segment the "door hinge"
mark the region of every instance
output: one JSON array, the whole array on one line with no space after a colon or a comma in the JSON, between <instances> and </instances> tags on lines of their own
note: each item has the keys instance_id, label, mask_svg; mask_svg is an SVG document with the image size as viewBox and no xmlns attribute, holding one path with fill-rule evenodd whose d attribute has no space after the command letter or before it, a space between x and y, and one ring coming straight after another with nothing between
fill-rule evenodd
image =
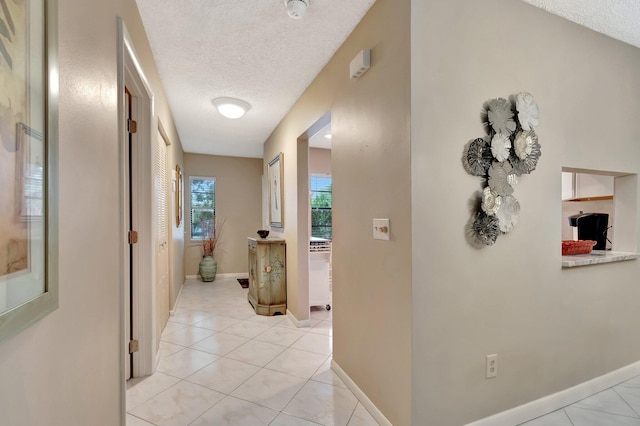
<instances>
[{"instance_id":1,"label":"door hinge","mask_svg":"<svg viewBox=\"0 0 640 426\"><path fill-rule=\"evenodd\" d=\"M130 244L136 244L138 241L138 235L137 231L129 231L128 236L129 245Z\"/></svg>"},{"instance_id":2,"label":"door hinge","mask_svg":"<svg viewBox=\"0 0 640 426\"><path fill-rule=\"evenodd\" d=\"M129 353L131 354L139 351L139 341L137 340L131 340L129 343Z\"/></svg>"},{"instance_id":3,"label":"door hinge","mask_svg":"<svg viewBox=\"0 0 640 426\"><path fill-rule=\"evenodd\" d=\"M135 120L129 119L127 121L128 128L128 132L133 134L137 132L137 123Z\"/></svg>"}]
</instances>

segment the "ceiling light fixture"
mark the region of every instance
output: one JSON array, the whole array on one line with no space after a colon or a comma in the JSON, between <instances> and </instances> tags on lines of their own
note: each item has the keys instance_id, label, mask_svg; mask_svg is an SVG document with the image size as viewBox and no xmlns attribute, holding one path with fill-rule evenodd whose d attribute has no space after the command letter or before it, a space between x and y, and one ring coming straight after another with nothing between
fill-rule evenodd
<instances>
[{"instance_id":1,"label":"ceiling light fixture","mask_svg":"<svg viewBox=\"0 0 640 426\"><path fill-rule=\"evenodd\" d=\"M247 111L251 108L251 105L248 103L239 99L227 97L222 97L213 99L212 103L217 109L220 114L227 118L236 119L244 116Z\"/></svg>"},{"instance_id":2,"label":"ceiling light fixture","mask_svg":"<svg viewBox=\"0 0 640 426\"><path fill-rule=\"evenodd\" d=\"M288 14L291 18L296 19L301 19L304 15L310 3L310 0L284 0L284 3L287 9Z\"/></svg>"}]
</instances>

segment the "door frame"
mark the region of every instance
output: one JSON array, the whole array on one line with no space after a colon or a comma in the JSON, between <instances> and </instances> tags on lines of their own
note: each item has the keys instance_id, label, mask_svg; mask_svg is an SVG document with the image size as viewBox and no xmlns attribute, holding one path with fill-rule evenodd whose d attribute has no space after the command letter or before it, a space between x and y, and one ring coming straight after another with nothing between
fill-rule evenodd
<instances>
[{"instance_id":1,"label":"door frame","mask_svg":"<svg viewBox=\"0 0 640 426\"><path fill-rule=\"evenodd\" d=\"M310 266L309 243L311 224L309 174L309 138L317 133L331 122L331 111L329 110L324 114L302 134L297 139L297 218L297 249L299 296L300 311L306 312L306 318L298 318L298 326L302 326L307 325L310 321L309 288L309 270Z\"/></svg>"},{"instance_id":2,"label":"door frame","mask_svg":"<svg viewBox=\"0 0 640 426\"><path fill-rule=\"evenodd\" d=\"M120 162L120 183L121 283L120 311L121 315L121 372L123 379L122 391L124 400L125 385L126 339L126 319L131 306L132 337L139 341L139 351L133 354L132 377L140 377L152 374L156 370L157 360L155 330L155 292L153 286L155 276L152 243L152 193L151 170L151 147L155 136L152 130L156 128L154 112L154 94L141 68L131 39L122 18L118 17L118 115ZM132 114L137 120L136 142L132 148L132 165L134 169L131 181L132 191L136 196L133 203L129 207L128 154L128 134L125 116L125 85L133 96ZM129 265L128 224L129 208L131 208L133 226L138 232L138 243L133 246L133 265ZM130 275L133 279L129 300Z\"/></svg>"}]
</instances>

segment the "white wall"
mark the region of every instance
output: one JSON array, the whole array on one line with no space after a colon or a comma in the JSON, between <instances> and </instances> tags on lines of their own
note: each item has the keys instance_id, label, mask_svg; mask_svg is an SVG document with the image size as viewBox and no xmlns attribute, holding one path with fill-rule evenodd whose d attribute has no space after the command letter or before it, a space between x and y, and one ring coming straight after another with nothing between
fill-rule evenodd
<instances>
[{"instance_id":1,"label":"white wall","mask_svg":"<svg viewBox=\"0 0 640 426\"><path fill-rule=\"evenodd\" d=\"M561 167L640 173L640 102L640 50L595 33L516 0L468 0L434 1L412 0L412 120L413 310L413 411L412 424L459 425L496 413L572 386L640 360L640 340L629 337L638 335L640 321L638 276L640 261L569 269L561 269ZM511 233L499 237L495 245L477 251L466 242L464 228L471 214L471 198L482 188L480 179L466 174L460 161L465 142L485 134L479 114L484 102L495 97L504 97L526 90L534 95L540 107L540 124L537 130L543 152L536 171L520 179L514 194L521 204L520 224ZM485 380L485 355L499 354L498 378ZM637 227L631 227L628 237L638 243Z\"/></svg>"},{"instance_id":2,"label":"white wall","mask_svg":"<svg viewBox=\"0 0 640 426\"><path fill-rule=\"evenodd\" d=\"M14 337L0 343L0 424L15 426L52 425L81 425L112 426L119 425L123 408L121 399L120 342L121 323L120 312L121 282L119 272L119 182L116 17L123 15L156 97L156 110L173 142L179 143L137 12L134 0L65 0L59 2L59 58L60 68L59 133L59 309Z\"/></svg>"}]
</instances>

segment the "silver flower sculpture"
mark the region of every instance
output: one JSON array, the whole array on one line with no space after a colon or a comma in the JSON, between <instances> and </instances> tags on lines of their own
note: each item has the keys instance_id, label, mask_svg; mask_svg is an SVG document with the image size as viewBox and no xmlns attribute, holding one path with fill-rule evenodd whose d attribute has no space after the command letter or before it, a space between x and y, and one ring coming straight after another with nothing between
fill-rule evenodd
<instances>
[{"instance_id":1,"label":"silver flower sculpture","mask_svg":"<svg viewBox=\"0 0 640 426\"><path fill-rule=\"evenodd\" d=\"M514 119L514 115L511 103L506 99L502 98L498 98L488 101L488 108L487 115L489 123L496 133L501 133L507 136L511 135L516 129L516 123Z\"/></svg>"},{"instance_id":2,"label":"silver flower sculpture","mask_svg":"<svg viewBox=\"0 0 640 426\"><path fill-rule=\"evenodd\" d=\"M511 142L510 138L501 132L494 135L491 141L491 151L493 155L499 162L503 162L509 158L511 146Z\"/></svg>"},{"instance_id":3,"label":"silver flower sculpture","mask_svg":"<svg viewBox=\"0 0 640 426\"><path fill-rule=\"evenodd\" d=\"M502 202L502 197L499 195L489 187L485 187L483 191L482 197L481 208L487 215L492 216L496 214L500 210Z\"/></svg>"},{"instance_id":4,"label":"silver flower sculpture","mask_svg":"<svg viewBox=\"0 0 640 426\"><path fill-rule=\"evenodd\" d=\"M485 139L481 138L477 138L466 144L463 153L463 166L468 173L475 176L486 176L493 160L490 144Z\"/></svg>"},{"instance_id":5,"label":"silver flower sculpture","mask_svg":"<svg viewBox=\"0 0 640 426\"><path fill-rule=\"evenodd\" d=\"M490 245L494 244L500 232L498 219L494 216L490 216L482 212L477 212L476 216L470 228L470 235L475 242L486 245Z\"/></svg>"},{"instance_id":6,"label":"silver flower sculpture","mask_svg":"<svg viewBox=\"0 0 640 426\"><path fill-rule=\"evenodd\" d=\"M489 176L488 183L490 188L498 194L498 195L503 196L511 195L515 189L509 184L509 175L512 171L512 165L508 162L502 162L494 161L488 172Z\"/></svg>"},{"instance_id":7,"label":"silver flower sculpture","mask_svg":"<svg viewBox=\"0 0 640 426\"><path fill-rule=\"evenodd\" d=\"M514 143L515 148L508 161L513 165L513 170L517 175L528 174L532 172L536 168L538 161L541 156L541 146L538 141L538 137L533 130L526 132L521 132L517 134Z\"/></svg>"},{"instance_id":8,"label":"silver flower sculpture","mask_svg":"<svg viewBox=\"0 0 640 426\"><path fill-rule=\"evenodd\" d=\"M514 146L515 154L522 160L526 159L532 153L534 145L538 143L538 137L532 129L528 131L521 131L516 134L514 141Z\"/></svg>"},{"instance_id":9,"label":"silver flower sculpture","mask_svg":"<svg viewBox=\"0 0 640 426\"><path fill-rule=\"evenodd\" d=\"M527 92L522 92L516 95L516 109L518 113L518 120L523 130L527 131L535 128L539 123L539 108L531 94Z\"/></svg>"},{"instance_id":10,"label":"silver flower sculpture","mask_svg":"<svg viewBox=\"0 0 640 426\"><path fill-rule=\"evenodd\" d=\"M509 195L510 196L502 197L502 204L499 210L497 211L496 216L498 218L500 231L504 233L510 232L519 222L519 218L520 208L519 202L513 196Z\"/></svg>"},{"instance_id":11,"label":"silver flower sculpture","mask_svg":"<svg viewBox=\"0 0 640 426\"><path fill-rule=\"evenodd\" d=\"M487 101L487 121L491 128L489 137L473 139L465 146L463 157L463 166L470 174L487 178L488 186L483 189L479 210L472 215L466 227L469 240L474 246L493 245L500 233L509 233L519 222L520 204L512 195L519 176L530 173L534 170L541 155L541 147L534 129L539 123L539 109L531 94L527 92L521 92L515 96L515 116L512 102L503 98L498 98Z\"/></svg>"}]
</instances>

